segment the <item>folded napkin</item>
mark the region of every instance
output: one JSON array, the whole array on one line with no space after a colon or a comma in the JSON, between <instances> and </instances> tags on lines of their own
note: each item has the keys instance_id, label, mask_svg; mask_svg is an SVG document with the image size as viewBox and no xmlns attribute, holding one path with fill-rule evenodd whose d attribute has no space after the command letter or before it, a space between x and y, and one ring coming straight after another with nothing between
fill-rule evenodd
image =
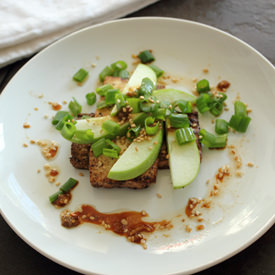
<instances>
[{"instance_id":1,"label":"folded napkin","mask_svg":"<svg viewBox=\"0 0 275 275\"><path fill-rule=\"evenodd\" d=\"M121 17L140 9L148 5L158 1L159 0L65 0L0 0L0 68L19 59L33 54L54 41L76 30L98 23Z\"/></svg>"}]
</instances>

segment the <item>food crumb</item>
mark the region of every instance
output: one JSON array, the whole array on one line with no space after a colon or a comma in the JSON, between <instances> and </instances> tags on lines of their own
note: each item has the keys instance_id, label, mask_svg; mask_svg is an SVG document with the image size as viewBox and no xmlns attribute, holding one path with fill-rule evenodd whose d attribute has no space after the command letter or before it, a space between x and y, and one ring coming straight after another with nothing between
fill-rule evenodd
<instances>
[{"instance_id":1,"label":"food crumb","mask_svg":"<svg viewBox=\"0 0 275 275\"><path fill-rule=\"evenodd\" d=\"M90 67L95 68L96 66L96 64L94 63L90 65L92 66Z\"/></svg>"},{"instance_id":2,"label":"food crumb","mask_svg":"<svg viewBox=\"0 0 275 275\"><path fill-rule=\"evenodd\" d=\"M209 178L206 182L207 186L210 182Z\"/></svg>"},{"instance_id":3,"label":"food crumb","mask_svg":"<svg viewBox=\"0 0 275 275\"><path fill-rule=\"evenodd\" d=\"M242 177L242 172L238 170L237 172L236 170L236 176L238 177Z\"/></svg>"},{"instance_id":4,"label":"food crumb","mask_svg":"<svg viewBox=\"0 0 275 275\"><path fill-rule=\"evenodd\" d=\"M84 175L81 171L79 174L80 176L84 176Z\"/></svg>"},{"instance_id":5,"label":"food crumb","mask_svg":"<svg viewBox=\"0 0 275 275\"><path fill-rule=\"evenodd\" d=\"M30 140L30 144L35 144L36 142L34 140Z\"/></svg>"},{"instance_id":6,"label":"food crumb","mask_svg":"<svg viewBox=\"0 0 275 275\"><path fill-rule=\"evenodd\" d=\"M28 147L28 144L24 143L23 146L24 147Z\"/></svg>"},{"instance_id":7,"label":"food crumb","mask_svg":"<svg viewBox=\"0 0 275 275\"><path fill-rule=\"evenodd\" d=\"M158 193L155 195L159 198L162 198L162 195L159 193Z\"/></svg>"},{"instance_id":8,"label":"food crumb","mask_svg":"<svg viewBox=\"0 0 275 275\"><path fill-rule=\"evenodd\" d=\"M68 104L67 103L67 101L65 100L61 103L64 105Z\"/></svg>"},{"instance_id":9,"label":"food crumb","mask_svg":"<svg viewBox=\"0 0 275 275\"><path fill-rule=\"evenodd\" d=\"M210 71L206 68L204 68L203 71L203 73L208 73Z\"/></svg>"},{"instance_id":10,"label":"food crumb","mask_svg":"<svg viewBox=\"0 0 275 275\"><path fill-rule=\"evenodd\" d=\"M196 226L196 230L199 231L204 229L204 225L201 224L201 225Z\"/></svg>"},{"instance_id":11,"label":"food crumb","mask_svg":"<svg viewBox=\"0 0 275 275\"><path fill-rule=\"evenodd\" d=\"M44 97L44 94L40 94L38 97L39 99L40 97L40 99Z\"/></svg>"},{"instance_id":12,"label":"food crumb","mask_svg":"<svg viewBox=\"0 0 275 275\"><path fill-rule=\"evenodd\" d=\"M254 167L254 163L250 162L248 162L247 165L249 167Z\"/></svg>"},{"instance_id":13,"label":"food crumb","mask_svg":"<svg viewBox=\"0 0 275 275\"><path fill-rule=\"evenodd\" d=\"M185 231L189 233L192 231L192 228L188 225L185 226Z\"/></svg>"},{"instance_id":14,"label":"food crumb","mask_svg":"<svg viewBox=\"0 0 275 275\"><path fill-rule=\"evenodd\" d=\"M37 173L40 173L42 171L39 169L37 169Z\"/></svg>"},{"instance_id":15,"label":"food crumb","mask_svg":"<svg viewBox=\"0 0 275 275\"><path fill-rule=\"evenodd\" d=\"M38 108L36 107L33 109L36 111L38 111Z\"/></svg>"},{"instance_id":16,"label":"food crumb","mask_svg":"<svg viewBox=\"0 0 275 275\"><path fill-rule=\"evenodd\" d=\"M23 128L27 128L26 129L31 127L29 123L25 122L23 125Z\"/></svg>"},{"instance_id":17,"label":"food crumb","mask_svg":"<svg viewBox=\"0 0 275 275\"><path fill-rule=\"evenodd\" d=\"M60 186L60 184L62 183L58 182L54 185L59 186Z\"/></svg>"}]
</instances>

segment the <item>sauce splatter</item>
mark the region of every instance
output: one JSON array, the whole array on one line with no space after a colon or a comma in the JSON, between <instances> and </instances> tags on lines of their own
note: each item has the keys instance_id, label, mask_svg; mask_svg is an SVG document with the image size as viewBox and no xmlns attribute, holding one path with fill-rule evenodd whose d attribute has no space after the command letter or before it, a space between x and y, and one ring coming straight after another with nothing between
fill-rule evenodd
<instances>
[{"instance_id":1,"label":"sauce splatter","mask_svg":"<svg viewBox=\"0 0 275 275\"><path fill-rule=\"evenodd\" d=\"M165 220L154 222L149 222L142 220L149 215L144 211L139 212L133 211L128 211L116 213L109 214L100 212L96 210L93 206L87 205L82 205L81 211L71 212L66 210L61 213L61 225L67 228L75 227L83 223L90 223L99 225L103 226L106 230L110 230L116 234L126 237L129 241L134 243L141 244L145 248L147 248L146 243L146 239L143 233L152 233L156 230L170 229L173 227L171 223Z\"/></svg>"}]
</instances>

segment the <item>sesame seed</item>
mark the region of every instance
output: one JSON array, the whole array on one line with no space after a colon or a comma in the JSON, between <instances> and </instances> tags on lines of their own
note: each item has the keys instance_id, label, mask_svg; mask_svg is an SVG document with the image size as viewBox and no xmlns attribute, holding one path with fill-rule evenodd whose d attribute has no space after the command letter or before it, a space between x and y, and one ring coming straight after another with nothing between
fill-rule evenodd
<instances>
[{"instance_id":1,"label":"sesame seed","mask_svg":"<svg viewBox=\"0 0 275 275\"><path fill-rule=\"evenodd\" d=\"M45 120L46 119L49 117L46 113L44 116Z\"/></svg>"},{"instance_id":2,"label":"sesame seed","mask_svg":"<svg viewBox=\"0 0 275 275\"><path fill-rule=\"evenodd\" d=\"M240 171L236 171L236 176L238 177L242 177L242 172Z\"/></svg>"},{"instance_id":3,"label":"sesame seed","mask_svg":"<svg viewBox=\"0 0 275 275\"><path fill-rule=\"evenodd\" d=\"M90 65L93 67L91 68L95 68L96 66L96 64L94 63Z\"/></svg>"},{"instance_id":4,"label":"sesame seed","mask_svg":"<svg viewBox=\"0 0 275 275\"><path fill-rule=\"evenodd\" d=\"M154 148L151 146L149 146L148 149L151 150Z\"/></svg>"},{"instance_id":5,"label":"sesame seed","mask_svg":"<svg viewBox=\"0 0 275 275\"><path fill-rule=\"evenodd\" d=\"M26 121L23 125L23 128L30 128L30 126Z\"/></svg>"},{"instance_id":6,"label":"sesame seed","mask_svg":"<svg viewBox=\"0 0 275 275\"><path fill-rule=\"evenodd\" d=\"M36 107L33 109L36 111L38 111L38 108Z\"/></svg>"},{"instance_id":7,"label":"sesame seed","mask_svg":"<svg viewBox=\"0 0 275 275\"><path fill-rule=\"evenodd\" d=\"M79 174L80 176L84 176L84 175L81 171Z\"/></svg>"},{"instance_id":8,"label":"sesame seed","mask_svg":"<svg viewBox=\"0 0 275 275\"><path fill-rule=\"evenodd\" d=\"M128 225L128 223L126 219L122 219L121 222L123 225Z\"/></svg>"},{"instance_id":9,"label":"sesame seed","mask_svg":"<svg viewBox=\"0 0 275 275\"><path fill-rule=\"evenodd\" d=\"M39 169L37 169L37 173L40 173L42 171Z\"/></svg>"},{"instance_id":10,"label":"sesame seed","mask_svg":"<svg viewBox=\"0 0 275 275\"><path fill-rule=\"evenodd\" d=\"M249 167L254 167L254 163L250 162L248 162L247 165Z\"/></svg>"},{"instance_id":11,"label":"sesame seed","mask_svg":"<svg viewBox=\"0 0 275 275\"><path fill-rule=\"evenodd\" d=\"M28 147L28 144L24 143L23 146L24 147Z\"/></svg>"},{"instance_id":12,"label":"sesame seed","mask_svg":"<svg viewBox=\"0 0 275 275\"><path fill-rule=\"evenodd\" d=\"M204 68L203 71L203 73L208 73L210 71L206 68Z\"/></svg>"},{"instance_id":13,"label":"sesame seed","mask_svg":"<svg viewBox=\"0 0 275 275\"><path fill-rule=\"evenodd\" d=\"M158 193L155 195L159 198L162 198L162 195L159 193Z\"/></svg>"}]
</instances>

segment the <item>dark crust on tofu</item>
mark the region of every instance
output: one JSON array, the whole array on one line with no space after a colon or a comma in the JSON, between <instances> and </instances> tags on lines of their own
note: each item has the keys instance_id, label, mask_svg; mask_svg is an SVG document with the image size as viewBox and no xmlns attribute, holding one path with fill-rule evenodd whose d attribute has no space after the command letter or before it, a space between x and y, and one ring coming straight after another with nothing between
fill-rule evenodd
<instances>
[{"instance_id":1,"label":"dark crust on tofu","mask_svg":"<svg viewBox=\"0 0 275 275\"><path fill-rule=\"evenodd\" d=\"M77 168L78 169L89 169L89 157L90 145L88 144L82 144L72 143L71 146L71 156L70 161L73 167ZM84 116L94 117L96 115L93 113L88 114L86 113L80 113L82 114L78 114L78 119L80 119Z\"/></svg>"},{"instance_id":2,"label":"dark crust on tofu","mask_svg":"<svg viewBox=\"0 0 275 275\"><path fill-rule=\"evenodd\" d=\"M158 166L158 158L154 163L147 171L140 176L130 180L122 181L116 181L108 178L107 176L111 168L116 161L116 159L111 159L106 157L102 155L96 158L90 150L90 158L89 156L90 164L90 182L93 187L114 188L121 188L142 189L147 188L151 183L155 183L157 174Z\"/></svg>"}]
</instances>

